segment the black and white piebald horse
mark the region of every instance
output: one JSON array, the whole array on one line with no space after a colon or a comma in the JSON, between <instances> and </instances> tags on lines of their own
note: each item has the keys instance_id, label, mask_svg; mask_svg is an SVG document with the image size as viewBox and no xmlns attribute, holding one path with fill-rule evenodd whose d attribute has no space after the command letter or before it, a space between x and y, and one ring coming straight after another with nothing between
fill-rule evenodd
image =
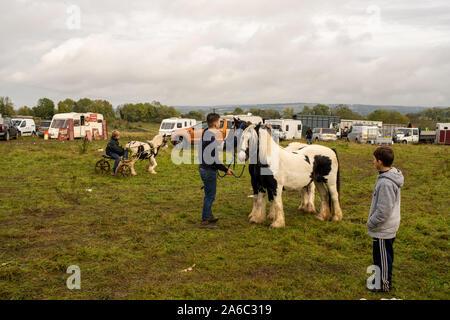
<instances>
[{"instance_id":1,"label":"black and white piebald horse","mask_svg":"<svg viewBox=\"0 0 450 320\"><path fill-rule=\"evenodd\" d=\"M235 128L243 129L238 145L240 162L250 158L249 168L254 194L254 202L252 211L249 216L250 221L254 223L261 223L266 220L265 205L265 196L266 190L271 204L268 217L273 219L271 226L277 228L285 226L285 221L281 195L284 188L288 190L300 190L303 202L299 209L309 212L315 212L314 203L314 183L319 191L321 199L321 208L317 218L321 220L342 220L342 214L339 201L339 165L336 152L329 148L318 145L305 146L296 142L285 148L281 148L272 137L270 129L263 125L256 125L248 123L243 123L235 118Z\"/></svg>"},{"instance_id":2,"label":"black and white piebald horse","mask_svg":"<svg viewBox=\"0 0 450 320\"><path fill-rule=\"evenodd\" d=\"M153 174L158 173L153 169L157 166L156 157L160 148L165 146L167 144L167 140L166 135L156 135L152 140L145 142L136 141L132 141L126 144L125 148L132 150L132 157L129 163L131 170L131 175L137 175L137 174L134 168L135 163L140 160L149 160L149 165L147 171Z\"/></svg>"}]
</instances>

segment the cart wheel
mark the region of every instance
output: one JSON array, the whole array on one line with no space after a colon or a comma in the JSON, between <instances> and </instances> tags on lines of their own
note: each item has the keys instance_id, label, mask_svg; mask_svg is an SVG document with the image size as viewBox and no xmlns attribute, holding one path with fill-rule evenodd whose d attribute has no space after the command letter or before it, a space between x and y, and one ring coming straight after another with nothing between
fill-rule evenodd
<instances>
[{"instance_id":1,"label":"cart wheel","mask_svg":"<svg viewBox=\"0 0 450 320\"><path fill-rule=\"evenodd\" d=\"M109 162L103 159L102 159L98 161L97 162L95 166L95 172L98 174L106 174L110 172L110 166Z\"/></svg>"},{"instance_id":2,"label":"cart wheel","mask_svg":"<svg viewBox=\"0 0 450 320\"><path fill-rule=\"evenodd\" d=\"M116 170L116 174L115 175L119 177L130 177L131 175L131 167L126 163L120 163Z\"/></svg>"}]
</instances>

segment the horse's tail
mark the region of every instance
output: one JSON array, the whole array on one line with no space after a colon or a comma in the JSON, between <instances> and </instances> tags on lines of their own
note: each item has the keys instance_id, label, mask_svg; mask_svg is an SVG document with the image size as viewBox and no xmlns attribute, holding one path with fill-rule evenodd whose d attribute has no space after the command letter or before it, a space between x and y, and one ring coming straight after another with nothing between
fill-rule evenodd
<instances>
[{"instance_id":1,"label":"horse's tail","mask_svg":"<svg viewBox=\"0 0 450 320\"><path fill-rule=\"evenodd\" d=\"M331 149L333 150L336 156L338 168L337 173L336 183L337 187L339 203L340 201L340 166L338 154L336 149L335 148Z\"/></svg>"}]
</instances>

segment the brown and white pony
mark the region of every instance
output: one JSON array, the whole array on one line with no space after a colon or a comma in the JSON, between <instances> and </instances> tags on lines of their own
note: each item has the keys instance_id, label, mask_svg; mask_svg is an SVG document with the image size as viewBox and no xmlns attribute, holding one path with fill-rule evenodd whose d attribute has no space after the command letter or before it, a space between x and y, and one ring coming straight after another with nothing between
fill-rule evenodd
<instances>
[{"instance_id":1,"label":"brown and white pony","mask_svg":"<svg viewBox=\"0 0 450 320\"><path fill-rule=\"evenodd\" d=\"M137 174L134 168L134 164L138 161L148 159L149 161L149 166L147 167L147 171L153 174L158 173L153 169L157 166L156 157L160 148L166 146L167 142L166 135L156 135L152 140L145 142L136 141L132 141L126 144L125 148L132 150L132 155L131 159L129 163L131 170L131 174L135 176Z\"/></svg>"}]
</instances>

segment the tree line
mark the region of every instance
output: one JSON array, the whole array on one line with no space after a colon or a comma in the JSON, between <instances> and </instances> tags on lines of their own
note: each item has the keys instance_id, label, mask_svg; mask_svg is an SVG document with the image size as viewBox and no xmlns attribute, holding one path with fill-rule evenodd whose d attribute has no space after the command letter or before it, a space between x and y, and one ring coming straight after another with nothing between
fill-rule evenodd
<instances>
[{"instance_id":1,"label":"tree line","mask_svg":"<svg viewBox=\"0 0 450 320\"><path fill-rule=\"evenodd\" d=\"M10 116L18 115L27 116L31 116L43 119L51 119L54 114L72 112L83 113L90 112L103 114L105 120L112 121L122 119L126 121L133 122L143 121L144 122L160 122L163 118L178 117L182 114L174 108L169 106L163 105L156 101L149 103L123 104L118 106L116 111L108 100L92 100L88 98L83 98L76 101L70 98L60 101L56 104L49 98L43 98L38 100L36 105L31 108L27 106L20 107L16 112L12 100L8 97L0 97L0 114Z\"/></svg>"},{"instance_id":2,"label":"tree line","mask_svg":"<svg viewBox=\"0 0 450 320\"><path fill-rule=\"evenodd\" d=\"M159 122L163 119L173 117L177 117L192 118L198 120L204 120L206 117L206 112L202 110L192 111L182 114L173 107L164 105L157 101L142 103L129 103L120 105L114 110L112 104L106 100L92 100L87 98L83 98L76 101L69 98L58 102L56 105L51 99L45 98L39 99L35 107L24 106L15 111L13 101L8 97L0 97L0 114L11 116L16 115L32 116L44 119L51 119L55 113L78 112L78 113L91 112L99 113L103 114L105 119L109 121L122 119L128 122ZM381 110L377 110L365 116L350 109L350 107L342 104L335 107L330 107L323 104L318 104L312 107L304 106L300 114L307 115L330 115L346 119L360 120L364 119L391 123L406 124L410 122L417 127L433 127L436 122L450 122L450 108L430 108L418 113L413 113L403 114L397 111ZM231 112L225 114L237 115L249 113L263 118L276 119L284 118L287 119L292 119L295 113L293 108L287 107L282 112L272 109L266 109L250 108L244 111L242 108L238 107Z\"/></svg>"},{"instance_id":3,"label":"tree line","mask_svg":"<svg viewBox=\"0 0 450 320\"><path fill-rule=\"evenodd\" d=\"M418 113L413 113L403 114L397 111L384 110L382 109L373 111L370 115L365 116L355 111L351 110L349 106L341 104L335 107L330 107L323 104L318 104L312 107L306 106L305 105L299 114L306 115L317 115L336 116L342 119L382 121L384 123L407 124L411 122L415 127L433 127L436 122L450 122L450 108L431 108ZM253 115L260 116L263 118L278 119L283 118L288 119L292 119L295 112L293 108L285 108L281 113L273 109L261 109L251 108L244 111L243 109L238 107L232 112L226 114L238 115L249 112Z\"/></svg>"}]
</instances>

